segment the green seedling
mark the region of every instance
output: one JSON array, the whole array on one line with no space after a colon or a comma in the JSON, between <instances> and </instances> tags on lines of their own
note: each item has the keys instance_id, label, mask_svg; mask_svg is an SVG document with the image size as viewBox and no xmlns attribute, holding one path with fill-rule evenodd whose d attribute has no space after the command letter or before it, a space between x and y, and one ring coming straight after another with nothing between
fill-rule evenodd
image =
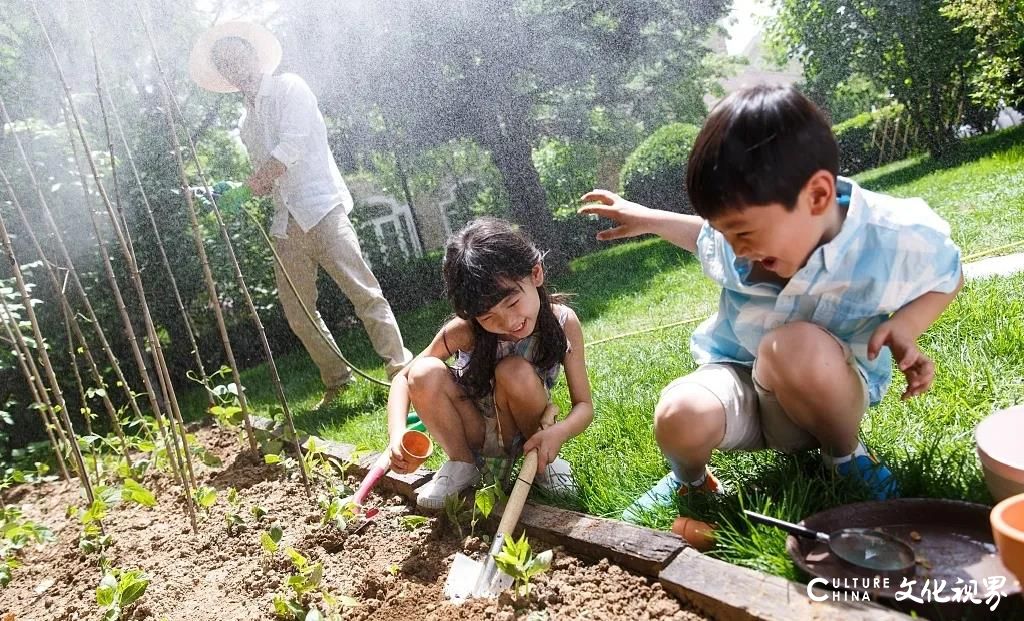
<instances>
[{"instance_id":1,"label":"green seedling","mask_svg":"<svg viewBox=\"0 0 1024 621\"><path fill-rule=\"evenodd\" d=\"M122 618L122 614L144 594L150 581L149 577L140 570L130 570L108 569L105 573L96 591L97 602L101 609L103 621L117 621Z\"/></svg>"},{"instance_id":2,"label":"green seedling","mask_svg":"<svg viewBox=\"0 0 1024 621\"><path fill-rule=\"evenodd\" d=\"M321 525L332 524L340 529L344 529L348 524L352 520L356 517L356 508L354 502L346 502L341 498L337 497L329 498L322 496L319 501L319 504L324 513L321 519Z\"/></svg>"},{"instance_id":3,"label":"green seedling","mask_svg":"<svg viewBox=\"0 0 1024 621\"><path fill-rule=\"evenodd\" d=\"M267 531L263 532L260 539L261 545L265 551L272 555L273 555L278 551L280 542L283 535L283 530L279 527L275 526Z\"/></svg>"},{"instance_id":4,"label":"green seedling","mask_svg":"<svg viewBox=\"0 0 1024 621\"><path fill-rule=\"evenodd\" d=\"M216 503L217 495L216 491L214 488L207 486L199 486L193 493L193 499L197 505L201 508L208 514L213 505Z\"/></svg>"},{"instance_id":5,"label":"green seedling","mask_svg":"<svg viewBox=\"0 0 1024 621\"><path fill-rule=\"evenodd\" d=\"M413 531L424 526L430 521L428 517L416 515L408 515L400 518L400 521L403 527L410 531Z\"/></svg>"},{"instance_id":6,"label":"green seedling","mask_svg":"<svg viewBox=\"0 0 1024 621\"><path fill-rule=\"evenodd\" d=\"M78 518L81 524L81 531L79 541L79 548L82 553L87 555L97 553L101 553L113 544L112 536L103 533L101 522L106 515L108 505L101 495L97 495L94 501L87 510L83 511L76 506L69 507L67 513L68 518Z\"/></svg>"},{"instance_id":7,"label":"green seedling","mask_svg":"<svg viewBox=\"0 0 1024 621\"><path fill-rule=\"evenodd\" d=\"M267 514L267 510L260 506L255 505L250 508L250 512L254 519L258 522L262 521Z\"/></svg>"},{"instance_id":8,"label":"green seedling","mask_svg":"<svg viewBox=\"0 0 1024 621\"><path fill-rule=\"evenodd\" d=\"M476 491L474 495L474 501L472 515L470 521L471 537L475 532L475 527L481 521L487 520L493 511L494 507L507 499L501 486L496 484L491 484Z\"/></svg>"},{"instance_id":9,"label":"green seedling","mask_svg":"<svg viewBox=\"0 0 1024 621\"><path fill-rule=\"evenodd\" d=\"M12 578L13 570L21 565L13 556L27 544L49 541L53 539L53 534L46 526L26 518L18 507L5 507L0 514L0 587L6 586Z\"/></svg>"},{"instance_id":10,"label":"green seedling","mask_svg":"<svg viewBox=\"0 0 1024 621\"><path fill-rule=\"evenodd\" d=\"M123 482L120 494L121 499L128 502L134 502L146 507L154 507L158 504L153 493L131 478L126 478Z\"/></svg>"},{"instance_id":11,"label":"green seedling","mask_svg":"<svg viewBox=\"0 0 1024 621\"><path fill-rule=\"evenodd\" d=\"M460 495L453 495L446 498L444 504L444 511L448 522L457 528L460 540L464 535L463 527L471 522L473 509L468 504L465 498Z\"/></svg>"},{"instance_id":12,"label":"green seedling","mask_svg":"<svg viewBox=\"0 0 1024 621\"><path fill-rule=\"evenodd\" d=\"M501 552L494 558L499 569L514 579L515 595L529 596L531 578L548 570L552 562L553 552L549 550L534 556L530 545L524 533L518 541L510 536L505 539Z\"/></svg>"},{"instance_id":13,"label":"green seedling","mask_svg":"<svg viewBox=\"0 0 1024 621\"><path fill-rule=\"evenodd\" d=\"M229 535L237 534L246 528L246 525L243 518L239 512L240 510L241 500L236 489L230 486L227 492L227 501L229 506L229 510L225 515L225 520L227 527L227 531Z\"/></svg>"}]
</instances>

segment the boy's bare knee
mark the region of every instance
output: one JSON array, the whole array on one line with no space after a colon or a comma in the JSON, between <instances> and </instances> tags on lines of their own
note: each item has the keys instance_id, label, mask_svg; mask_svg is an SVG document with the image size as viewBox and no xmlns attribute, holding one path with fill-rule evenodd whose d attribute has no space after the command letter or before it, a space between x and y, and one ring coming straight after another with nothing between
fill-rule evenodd
<instances>
[{"instance_id":1,"label":"boy's bare knee","mask_svg":"<svg viewBox=\"0 0 1024 621\"><path fill-rule=\"evenodd\" d=\"M683 385L675 388L661 398L655 408L654 421L654 434L660 445L671 444L682 447L703 447L710 444L717 445L724 434L724 408L716 396L704 387L697 385Z\"/></svg>"},{"instance_id":2,"label":"boy's bare knee","mask_svg":"<svg viewBox=\"0 0 1024 621\"><path fill-rule=\"evenodd\" d=\"M832 336L816 325L808 322L793 322L776 328L765 335L757 350L757 380L772 391L795 382L812 389L834 380L837 370L847 365L842 349Z\"/></svg>"},{"instance_id":3,"label":"boy's bare knee","mask_svg":"<svg viewBox=\"0 0 1024 621\"><path fill-rule=\"evenodd\" d=\"M443 361L433 357L426 356L415 360L411 364L408 371L407 379L410 393L415 394L424 391L436 391L441 383L449 377L450 371Z\"/></svg>"}]
</instances>

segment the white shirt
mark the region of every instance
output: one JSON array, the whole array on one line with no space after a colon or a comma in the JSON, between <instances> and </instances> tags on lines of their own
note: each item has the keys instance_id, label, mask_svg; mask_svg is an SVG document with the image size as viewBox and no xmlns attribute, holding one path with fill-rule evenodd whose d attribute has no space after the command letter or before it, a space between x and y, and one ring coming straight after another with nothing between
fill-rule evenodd
<instances>
[{"instance_id":1,"label":"white shirt","mask_svg":"<svg viewBox=\"0 0 1024 621\"><path fill-rule=\"evenodd\" d=\"M246 104L246 113L240 123L240 135L256 170L272 157L286 166L287 170L274 181L273 198L276 207L270 232L276 237L285 238L289 214L304 231L308 231L338 205L343 206L347 215L353 209L353 200L329 149L325 122L318 108L316 97L302 78L294 74L286 73L276 76L264 74L253 105Z\"/></svg>"}]
</instances>

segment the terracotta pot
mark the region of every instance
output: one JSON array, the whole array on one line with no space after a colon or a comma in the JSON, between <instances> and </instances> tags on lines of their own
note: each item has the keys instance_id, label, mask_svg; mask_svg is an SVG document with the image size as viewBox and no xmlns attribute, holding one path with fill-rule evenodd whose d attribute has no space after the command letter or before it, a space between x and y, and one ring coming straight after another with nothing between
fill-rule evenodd
<instances>
[{"instance_id":1,"label":"terracotta pot","mask_svg":"<svg viewBox=\"0 0 1024 621\"><path fill-rule=\"evenodd\" d=\"M404 432L401 443L401 448L404 458L413 471L417 468L431 455L433 447L432 442L426 434L420 431L414 430L408 430Z\"/></svg>"},{"instance_id":2,"label":"terracotta pot","mask_svg":"<svg viewBox=\"0 0 1024 621\"><path fill-rule=\"evenodd\" d=\"M715 526L689 517L677 517L673 523L671 531L683 538L689 545L701 552L709 551L715 547L715 535L714 537Z\"/></svg>"},{"instance_id":3,"label":"terracotta pot","mask_svg":"<svg viewBox=\"0 0 1024 621\"><path fill-rule=\"evenodd\" d=\"M1017 577L1018 581L1024 584L1024 494L1020 494L1004 500L994 507L990 515L993 536L1003 564Z\"/></svg>"},{"instance_id":4,"label":"terracotta pot","mask_svg":"<svg viewBox=\"0 0 1024 621\"><path fill-rule=\"evenodd\" d=\"M994 499L998 502L1015 495L1024 493L1024 406L1018 406L996 412L984 419L976 428L975 435L977 452L983 467L986 483Z\"/></svg>"}]
</instances>

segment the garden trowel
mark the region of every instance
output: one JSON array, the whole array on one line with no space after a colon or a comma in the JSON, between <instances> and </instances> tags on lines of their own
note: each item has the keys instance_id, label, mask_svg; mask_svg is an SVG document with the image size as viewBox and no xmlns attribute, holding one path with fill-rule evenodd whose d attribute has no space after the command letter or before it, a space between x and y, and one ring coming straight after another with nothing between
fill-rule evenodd
<instances>
[{"instance_id":1,"label":"garden trowel","mask_svg":"<svg viewBox=\"0 0 1024 621\"><path fill-rule=\"evenodd\" d=\"M509 497L492 544L484 562L476 561L461 553L457 554L444 586L444 593L447 598L458 602L473 597L492 597L511 586L512 578L498 570L495 559L502 551L506 537L510 537L518 522L537 470L537 452L535 448L525 456L516 482Z\"/></svg>"}]
</instances>

